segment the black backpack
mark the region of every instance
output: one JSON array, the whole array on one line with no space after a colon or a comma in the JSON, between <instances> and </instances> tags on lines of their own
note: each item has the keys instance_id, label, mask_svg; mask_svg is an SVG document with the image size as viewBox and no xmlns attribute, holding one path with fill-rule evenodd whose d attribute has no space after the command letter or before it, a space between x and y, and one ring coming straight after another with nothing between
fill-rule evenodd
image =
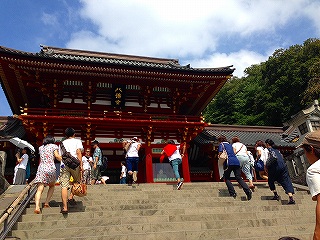
<instances>
[{"instance_id":1,"label":"black backpack","mask_svg":"<svg viewBox=\"0 0 320 240\"><path fill-rule=\"evenodd\" d=\"M102 162L101 171L105 171L107 168L108 164L108 160L107 156L103 156L102 158Z\"/></svg>"}]
</instances>

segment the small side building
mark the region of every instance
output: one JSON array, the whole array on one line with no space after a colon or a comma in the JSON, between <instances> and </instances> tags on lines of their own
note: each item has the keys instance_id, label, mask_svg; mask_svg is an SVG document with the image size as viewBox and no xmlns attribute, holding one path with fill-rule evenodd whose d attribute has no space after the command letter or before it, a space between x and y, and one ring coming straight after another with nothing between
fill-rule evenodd
<instances>
[{"instance_id":1,"label":"small side building","mask_svg":"<svg viewBox=\"0 0 320 240\"><path fill-rule=\"evenodd\" d=\"M296 146L300 145L305 135L310 132L320 130L320 109L318 100L314 100L306 109L302 110L296 114L288 121L284 123L285 128L286 130L283 135L283 140L289 143L292 143ZM288 167L289 167L291 177L295 181L300 183L306 185L305 175L307 168L310 166L302 148L298 148L294 149L293 153L286 157Z\"/></svg>"},{"instance_id":2,"label":"small side building","mask_svg":"<svg viewBox=\"0 0 320 240\"><path fill-rule=\"evenodd\" d=\"M295 149L295 143L284 141L283 137L284 131L282 127L262 126L226 125L222 124L212 124L206 127L192 142L192 146L189 153L190 159L190 165L191 179L194 181L201 181L211 179L210 181L220 181L223 172L222 168L218 166L218 143L217 138L221 135L225 136L230 143L233 136L238 136L243 144L247 146L248 150L251 151L254 156L256 155L255 149L255 145L258 140L264 141L267 139L272 139L278 147L285 158L292 155Z\"/></svg>"}]
</instances>

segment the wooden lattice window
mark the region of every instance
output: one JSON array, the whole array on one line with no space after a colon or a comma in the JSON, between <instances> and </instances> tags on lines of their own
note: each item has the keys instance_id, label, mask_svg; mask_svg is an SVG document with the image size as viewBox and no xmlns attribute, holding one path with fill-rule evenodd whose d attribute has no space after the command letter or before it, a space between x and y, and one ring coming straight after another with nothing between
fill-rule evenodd
<instances>
[{"instance_id":1,"label":"wooden lattice window","mask_svg":"<svg viewBox=\"0 0 320 240\"><path fill-rule=\"evenodd\" d=\"M80 81L70 80L66 80L65 82L64 80L64 85L67 86L83 86L83 83Z\"/></svg>"},{"instance_id":2,"label":"wooden lattice window","mask_svg":"<svg viewBox=\"0 0 320 240\"><path fill-rule=\"evenodd\" d=\"M112 88L112 84L110 83L98 82L97 87L98 88Z\"/></svg>"},{"instance_id":3,"label":"wooden lattice window","mask_svg":"<svg viewBox=\"0 0 320 240\"><path fill-rule=\"evenodd\" d=\"M126 85L126 89L129 90L140 90L141 89L139 85Z\"/></svg>"},{"instance_id":4,"label":"wooden lattice window","mask_svg":"<svg viewBox=\"0 0 320 240\"><path fill-rule=\"evenodd\" d=\"M153 92L169 92L169 89L166 87L154 87L153 90Z\"/></svg>"}]
</instances>

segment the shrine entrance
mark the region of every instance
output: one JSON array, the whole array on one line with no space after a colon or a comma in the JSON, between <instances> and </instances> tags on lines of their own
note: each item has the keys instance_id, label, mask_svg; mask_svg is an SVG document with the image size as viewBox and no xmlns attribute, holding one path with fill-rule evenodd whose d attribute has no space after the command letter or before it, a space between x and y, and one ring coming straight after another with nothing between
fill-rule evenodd
<instances>
[{"instance_id":1,"label":"shrine entrance","mask_svg":"<svg viewBox=\"0 0 320 240\"><path fill-rule=\"evenodd\" d=\"M11 108L16 118L20 119L25 129L25 138L37 149L42 143L43 139L47 134L51 134L58 140L62 140L64 131L68 127L73 127L76 131L76 137L81 139L85 148L91 147L90 142L96 138L100 143L101 148L109 158L109 168L112 181L117 182L116 176L120 174L120 163L124 158L122 151L121 140L137 137L141 139L142 145L141 156L139 168L139 181L148 183L167 178L154 176L159 167L155 165L165 141L171 139L178 143L184 143L189 144L208 124L202 119L202 112L208 104L231 76L234 70L231 66L215 68L193 68L188 65L180 65L178 59L157 58L67 49L45 46L41 46L40 53L29 53L0 46L0 70L1 83ZM190 181L189 161L187 153L183 158L182 172L185 182ZM163 168L158 171L169 173Z\"/></svg>"}]
</instances>

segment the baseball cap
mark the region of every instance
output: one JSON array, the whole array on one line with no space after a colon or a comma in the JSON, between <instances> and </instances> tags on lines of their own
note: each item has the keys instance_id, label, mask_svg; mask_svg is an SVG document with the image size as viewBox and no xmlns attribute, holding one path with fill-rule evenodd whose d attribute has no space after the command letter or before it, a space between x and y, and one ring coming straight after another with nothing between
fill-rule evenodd
<instances>
[{"instance_id":1,"label":"baseball cap","mask_svg":"<svg viewBox=\"0 0 320 240\"><path fill-rule=\"evenodd\" d=\"M137 137L133 137L132 140L138 140L138 138Z\"/></svg>"},{"instance_id":2,"label":"baseball cap","mask_svg":"<svg viewBox=\"0 0 320 240\"><path fill-rule=\"evenodd\" d=\"M303 146L301 145L308 145L316 147L320 147L320 131L318 130L319 131L314 131L309 133L306 135L305 136L303 140L299 146L296 147L298 148Z\"/></svg>"},{"instance_id":3,"label":"baseball cap","mask_svg":"<svg viewBox=\"0 0 320 240\"><path fill-rule=\"evenodd\" d=\"M99 144L99 141L97 140L93 140L91 143L91 145Z\"/></svg>"}]
</instances>

